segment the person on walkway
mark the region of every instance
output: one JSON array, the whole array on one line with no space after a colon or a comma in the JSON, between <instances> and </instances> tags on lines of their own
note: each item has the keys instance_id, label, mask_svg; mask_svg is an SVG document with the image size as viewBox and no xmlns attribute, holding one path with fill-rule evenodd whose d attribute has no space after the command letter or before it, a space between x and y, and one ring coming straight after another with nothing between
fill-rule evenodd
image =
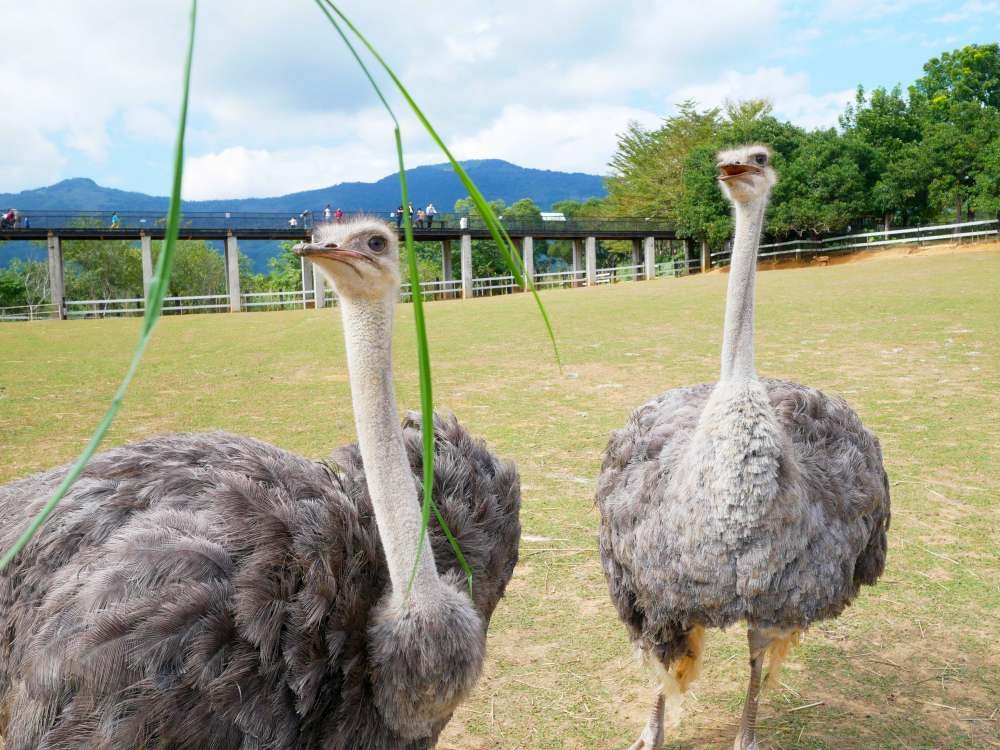
<instances>
[{"instance_id":1,"label":"person on walkway","mask_svg":"<svg viewBox=\"0 0 1000 750\"><path fill-rule=\"evenodd\" d=\"M298 226L298 222L295 216L294 215L289 218L288 223L289 228L295 228Z\"/></svg>"},{"instance_id":2,"label":"person on walkway","mask_svg":"<svg viewBox=\"0 0 1000 750\"><path fill-rule=\"evenodd\" d=\"M114 229L118 229L121 227L120 218L116 211L112 213L111 219L110 228Z\"/></svg>"},{"instance_id":3,"label":"person on walkway","mask_svg":"<svg viewBox=\"0 0 1000 750\"><path fill-rule=\"evenodd\" d=\"M426 216L424 209L418 209L416 213L416 226L420 228L424 227Z\"/></svg>"},{"instance_id":4,"label":"person on walkway","mask_svg":"<svg viewBox=\"0 0 1000 750\"><path fill-rule=\"evenodd\" d=\"M342 223L344 216L344 212L339 206L334 214L336 223Z\"/></svg>"},{"instance_id":5,"label":"person on walkway","mask_svg":"<svg viewBox=\"0 0 1000 750\"><path fill-rule=\"evenodd\" d=\"M325 222L330 222L332 214L331 211L331 205L327 204L324 208L323 213Z\"/></svg>"},{"instance_id":6,"label":"person on walkway","mask_svg":"<svg viewBox=\"0 0 1000 750\"><path fill-rule=\"evenodd\" d=\"M433 228L433 223L436 216L438 212L433 203L429 203L426 208L425 212L427 220L427 228Z\"/></svg>"},{"instance_id":7,"label":"person on walkway","mask_svg":"<svg viewBox=\"0 0 1000 750\"><path fill-rule=\"evenodd\" d=\"M403 219L403 213L404 209L402 204L399 204L396 210L395 215L397 229L401 227Z\"/></svg>"}]
</instances>

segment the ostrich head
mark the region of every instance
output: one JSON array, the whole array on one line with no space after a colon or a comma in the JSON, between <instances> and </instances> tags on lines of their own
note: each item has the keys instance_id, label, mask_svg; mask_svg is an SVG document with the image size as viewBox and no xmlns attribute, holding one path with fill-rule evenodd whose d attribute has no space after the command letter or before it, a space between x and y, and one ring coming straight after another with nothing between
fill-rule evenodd
<instances>
[{"instance_id":1,"label":"ostrich head","mask_svg":"<svg viewBox=\"0 0 1000 750\"><path fill-rule=\"evenodd\" d=\"M298 244L293 248L296 254L309 259L329 279L340 297L362 299L382 298L398 292L400 284L399 242L395 230L383 221L370 217L361 217L346 223L318 225L314 230L312 242Z\"/></svg>"},{"instance_id":2,"label":"ostrich head","mask_svg":"<svg viewBox=\"0 0 1000 750\"><path fill-rule=\"evenodd\" d=\"M717 165L719 170L718 179L723 192L729 200L737 204L744 204L766 199L777 180L777 176L771 164L771 151L765 146L758 144L751 144L720 152L717 156Z\"/></svg>"}]
</instances>

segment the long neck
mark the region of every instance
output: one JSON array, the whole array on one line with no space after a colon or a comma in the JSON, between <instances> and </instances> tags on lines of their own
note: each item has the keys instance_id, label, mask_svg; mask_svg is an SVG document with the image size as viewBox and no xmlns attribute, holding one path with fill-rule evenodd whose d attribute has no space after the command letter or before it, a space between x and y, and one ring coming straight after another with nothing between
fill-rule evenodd
<instances>
[{"instance_id":1,"label":"long neck","mask_svg":"<svg viewBox=\"0 0 1000 750\"><path fill-rule=\"evenodd\" d=\"M754 316L754 288L759 241L767 200L763 197L749 203L736 202L735 207L735 227L728 284L721 364L720 381L737 381L755 378L753 338Z\"/></svg>"},{"instance_id":2,"label":"long neck","mask_svg":"<svg viewBox=\"0 0 1000 750\"><path fill-rule=\"evenodd\" d=\"M405 595L419 547L421 514L413 476L404 446L393 386L391 368L391 339L395 300L391 295L383 299L357 300L340 299L344 326L349 375L359 445L378 529L388 565L394 596ZM419 564L414 575L412 592L418 594L439 582L430 543L425 537Z\"/></svg>"}]
</instances>

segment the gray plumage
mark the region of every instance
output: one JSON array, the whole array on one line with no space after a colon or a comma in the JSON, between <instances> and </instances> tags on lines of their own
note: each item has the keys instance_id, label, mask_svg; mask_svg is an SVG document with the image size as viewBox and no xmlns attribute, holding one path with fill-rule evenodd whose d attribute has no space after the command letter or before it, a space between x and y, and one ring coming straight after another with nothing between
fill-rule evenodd
<instances>
[{"instance_id":1,"label":"gray plumage","mask_svg":"<svg viewBox=\"0 0 1000 750\"><path fill-rule=\"evenodd\" d=\"M357 446L340 449L327 464L313 462L256 440L218 433L169 435L105 452L96 457L39 534L0 578L0 728L7 750L39 748L408 748L430 748L449 717L437 717L423 736L402 738L379 709L375 695L391 677L395 690L418 704L426 690L445 691L469 659L466 642L442 636L439 653L408 653L412 671L378 675L377 605L387 589L387 573ZM514 466L496 459L451 417L435 424L434 497L474 572L473 602L486 626L517 560L519 483ZM65 473L66 467L0 487L0 547L6 548ZM466 584L441 529L432 520L430 532L439 571L456 589ZM410 418L403 430L415 482L422 476L419 421ZM438 659L441 684L429 686L421 681L421 659Z\"/></svg>"},{"instance_id":2,"label":"gray plumage","mask_svg":"<svg viewBox=\"0 0 1000 750\"><path fill-rule=\"evenodd\" d=\"M686 635L693 624L723 628L745 619L765 628L804 629L813 621L838 615L856 595L861 584L873 584L884 569L889 508L889 491L878 442L844 401L795 383L766 379L761 382L785 440L777 446L756 445L760 482L769 484L769 504L750 508L734 497L731 508L720 508L700 489L712 484L720 467L709 454L702 461L687 452L715 383L670 390L634 411L623 429L614 433L606 449L596 497L601 514L600 551L612 599L634 642L668 663L687 650Z\"/></svg>"},{"instance_id":3,"label":"gray plumage","mask_svg":"<svg viewBox=\"0 0 1000 750\"><path fill-rule=\"evenodd\" d=\"M770 191L776 179L767 147L750 145L719 154L719 184L734 206L735 230L729 275L719 383L672 389L638 409L607 445L596 495L600 516L600 553L611 596L633 642L661 678L649 721L631 750L656 750L662 746L664 713L669 701L675 706L699 671L704 629L747 622L751 661L750 683L735 750L757 750L755 724L763 661L768 658L773 674L793 642L814 621L838 615L857 594L861 584L874 584L884 568L890 511L889 490L878 441L843 400L795 383L758 378L753 363L754 286L759 239Z\"/></svg>"}]
</instances>

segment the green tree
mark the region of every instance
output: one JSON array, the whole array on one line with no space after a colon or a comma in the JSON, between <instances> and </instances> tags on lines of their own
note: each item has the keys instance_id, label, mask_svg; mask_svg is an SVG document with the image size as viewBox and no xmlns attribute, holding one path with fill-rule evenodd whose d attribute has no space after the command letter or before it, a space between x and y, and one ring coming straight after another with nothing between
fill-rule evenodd
<instances>
[{"instance_id":1,"label":"green tree","mask_svg":"<svg viewBox=\"0 0 1000 750\"><path fill-rule=\"evenodd\" d=\"M911 89L911 95L927 103L928 107L938 116L946 119L951 117L953 108L957 105L969 104L981 108L1000 109L1000 44L992 43L983 45L973 44L931 59L923 66L924 74L916 81Z\"/></svg>"},{"instance_id":2,"label":"green tree","mask_svg":"<svg viewBox=\"0 0 1000 750\"><path fill-rule=\"evenodd\" d=\"M636 122L629 123L625 133L618 136L618 147L609 164L611 175L606 181L609 207L619 216L660 217L677 221L677 206L684 200L683 194L688 157L694 149L717 140L720 121L718 108L699 111L694 101L685 101L680 104L676 115L666 118L662 126L649 132Z\"/></svg>"}]
</instances>

